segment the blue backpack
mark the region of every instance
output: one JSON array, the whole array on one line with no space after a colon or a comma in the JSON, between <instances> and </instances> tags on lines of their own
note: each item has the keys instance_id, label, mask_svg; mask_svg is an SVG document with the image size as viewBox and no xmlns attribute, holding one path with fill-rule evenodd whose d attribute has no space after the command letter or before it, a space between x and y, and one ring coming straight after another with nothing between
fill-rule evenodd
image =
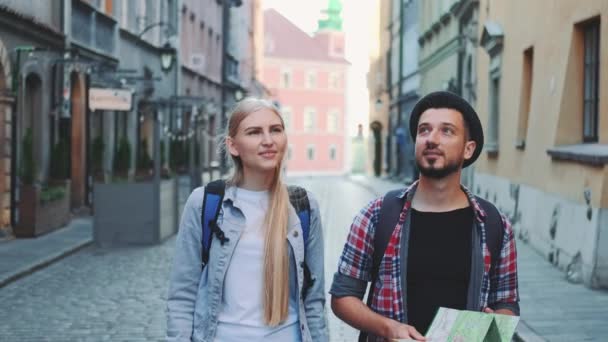
<instances>
[{"instance_id":1,"label":"blue backpack","mask_svg":"<svg viewBox=\"0 0 608 342\"><path fill-rule=\"evenodd\" d=\"M209 260L209 253L214 234L222 245L229 241L222 230L217 224L217 219L220 211L226 185L225 180L215 180L206 185L204 189L203 205L201 212L202 236L202 246L201 253L202 267L204 268ZM308 240L310 226L310 203L305 189L297 186L288 186L289 199L292 205L295 209L301 223L304 245L305 247ZM314 281L308 267L304 261L304 283L303 292L304 296Z\"/></svg>"}]
</instances>

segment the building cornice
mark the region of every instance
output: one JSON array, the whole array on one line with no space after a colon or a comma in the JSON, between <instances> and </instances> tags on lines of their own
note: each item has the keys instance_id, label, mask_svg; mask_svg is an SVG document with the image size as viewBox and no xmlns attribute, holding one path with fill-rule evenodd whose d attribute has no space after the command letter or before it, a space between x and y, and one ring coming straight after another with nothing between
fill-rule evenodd
<instances>
[{"instance_id":1,"label":"building cornice","mask_svg":"<svg viewBox=\"0 0 608 342\"><path fill-rule=\"evenodd\" d=\"M569 161L576 162L592 166L601 167L608 164L608 144L586 143L587 144L582 144L558 146L551 148L546 151L549 156L554 160Z\"/></svg>"},{"instance_id":2,"label":"building cornice","mask_svg":"<svg viewBox=\"0 0 608 342\"><path fill-rule=\"evenodd\" d=\"M47 44L62 48L65 41L65 34L64 34L48 24L37 21L34 17L20 13L6 6L0 5L0 25L8 27L16 33L23 35L28 35L32 39L39 40Z\"/></svg>"}]
</instances>

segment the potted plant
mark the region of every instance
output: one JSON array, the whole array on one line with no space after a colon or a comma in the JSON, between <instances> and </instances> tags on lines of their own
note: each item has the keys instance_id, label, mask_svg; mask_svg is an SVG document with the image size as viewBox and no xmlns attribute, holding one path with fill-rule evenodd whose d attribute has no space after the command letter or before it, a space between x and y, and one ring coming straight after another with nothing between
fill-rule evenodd
<instances>
[{"instance_id":1,"label":"potted plant","mask_svg":"<svg viewBox=\"0 0 608 342\"><path fill-rule=\"evenodd\" d=\"M70 185L68 169L68 161L69 155L68 146L65 140L60 140L51 150L50 180L44 184L40 184L35 180L36 171L33 153L33 137L32 130L28 129L23 139L22 148L21 181L19 208L19 220L14 230L16 237L34 237L63 226L70 218L69 204L70 200Z\"/></svg>"},{"instance_id":2,"label":"potted plant","mask_svg":"<svg viewBox=\"0 0 608 342\"><path fill-rule=\"evenodd\" d=\"M104 149L105 145L101 136L97 136L92 142L91 149L91 160L92 174L95 181L103 181L103 163Z\"/></svg>"},{"instance_id":3,"label":"potted plant","mask_svg":"<svg viewBox=\"0 0 608 342\"><path fill-rule=\"evenodd\" d=\"M33 136L32 129L28 128L25 133L21 143L22 147L21 163L20 168L20 178L21 182L20 187L19 214L18 223L13 231L17 237L32 236L35 224L37 211L37 206L39 199L40 189L39 185L35 184L35 180L36 168L33 153Z\"/></svg>"}]
</instances>

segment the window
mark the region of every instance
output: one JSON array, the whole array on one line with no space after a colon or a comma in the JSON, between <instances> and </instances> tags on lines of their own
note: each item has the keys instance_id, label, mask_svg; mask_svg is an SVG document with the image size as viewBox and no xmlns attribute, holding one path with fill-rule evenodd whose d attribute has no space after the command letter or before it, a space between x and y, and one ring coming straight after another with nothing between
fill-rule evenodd
<instances>
[{"instance_id":1,"label":"window","mask_svg":"<svg viewBox=\"0 0 608 342\"><path fill-rule=\"evenodd\" d=\"M489 113L489 124L488 141L486 145L486 150L490 153L495 155L498 151L498 143L499 121L499 111L500 105L499 101L500 89L500 76L494 76L490 78L490 92L489 106L490 104Z\"/></svg>"},{"instance_id":2,"label":"window","mask_svg":"<svg viewBox=\"0 0 608 342\"><path fill-rule=\"evenodd\" d=\"M333 161L336 160L337 156L337 147L335 145L331 145L329 149L329 159Z\"/></svg>"},{"instance_id":3,"label":"window","mask_svg":"<svg viewBox=\"0 0 608 342\"><path fill-rule=\"evenodd\" d=\"M122 1L121 6L121 18L120 23L122 28L127 28L128 30L128 2L126 1Z\"/></svg>"},{"instance_id":4,"label":"window","mask_svg":"<svg viewBox=\"0 0 608 342\"><path fill-rule=\"evenodd\" d=\"M583 27L584 37L584 88L583 92L584 96L583 100L583 142L598 142L598 116L599 72L600 24L599 20L594 20Z\"/></svg>"},{"instance_id":5,"label":"window","mask_svg":"<svg viewBox=\"0 0 608 342\"><path fill-rule=\"evenodd\" d=\"M304 128L305 132L313 132L316 126L316 111L314 108L310 107L305 109L304 118Z\"/></svg>"},{"instance_id":6,"label":"window","mask_svg":"<svg viewBox=\"0 0 608 342\"><path fill-rule=\"evenodd\" d=\"M332 89L338 89L340 84L339 75L335 72L330 72L329 77L329 88Z\"/></svg>"},{"instance_id":7,"label":"window","mask_svg":"<svg viewBox=\"0 0 608 342\"><path fill-rule=\"evenodd\" d=\"M529 117L532 87L533 77L533 46L524 51L523 60L522 81L520 103L519 118L517 136L516 147L520 149L525 148L525 144L527 133Z\"/></svg>"},{"instance_id":8,"label":"window","mask_svg":"<svg viewBox=\"0 0 608 342\"><path fill-rule=\"evenodd\" d=\"M286 130L290 130L292 129L291 125L293 124L291 123L292 117L292 111L290 107L283 107L281 110L282 117L285 127Z\"/></svg>"},{"instance_id":9,"label":"window","mask_svg":"<svg viewBox=\"0 0 608 342\"><path fill-rule=\"evenodd\" d=\"M306 81L306 88L308 89L312 89L316 87L316 72L311 70L307 72Z\"/></svg>"},{"instance_id":10,"label":"window","mask_svg":"<svg viewBox=\"0 0 608 342\"><path fill-rule=\"evenodd\" d=\"M293 160L293 147L292 145L288 145L287 152L287 160Z\"/></svg>"},{"instance_id":11,"label":"window","mask_svg":"<svg viewBox=\"0 0 608 342\"><path fill-rule=\"evenodd\" d=\"M338 132L339 126L338 120L339 116L339 112L336 110L332 110L328 113L327 118L327 129L328 133L334 133Z\"/></svg>"},{"instance_id":12,"label":"window","mask_svg":"<svg viewBox=\"0 0 608 342\"><path fill-rule=\"evenodd\" d=\"M308 145L307 150L307 157L309 161L310 161L314 160L315 156L315 146L313 145Z\"/></svg>"},{"instance_id":13,"label":"window","mask_svg":"<svg viewBox=\"0 0 608 342\"><path fill-rule=\"evenodd\" d=\"M291 86L291 71L289 70L283 70L281 74L281 87L284 88L290 88Z\"/></svg>"}]
</instances>

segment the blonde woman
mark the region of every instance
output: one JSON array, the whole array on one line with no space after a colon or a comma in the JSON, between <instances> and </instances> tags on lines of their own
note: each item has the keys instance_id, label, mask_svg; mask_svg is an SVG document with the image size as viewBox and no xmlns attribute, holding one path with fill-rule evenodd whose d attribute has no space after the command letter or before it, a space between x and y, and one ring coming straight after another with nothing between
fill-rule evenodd
<instances>
[{"instance_id":1,"label":"blonde woman","mask_svg":"<svg viewBox=\"0 0 608 342\"><path fill-rule=\"evenodd\" d=\"M234 164L234 174L227 183L209 253L208 263L202 267L201 246L202 231L201 216L204 188L195 189L186 203L177 237L174 261L169 288L167 307L168 314L167 341L281 341L328 341L325 313L323 250L322 231L318 204L308 192L311 213L307 240L303 238L302 224L290 202L287 188L281 178L281 169L287 145L287 138L283 121L278 109L266 100L247 98L236 105L230 116L225 142L227 151Z\"/></svg>"}]
</instances>

